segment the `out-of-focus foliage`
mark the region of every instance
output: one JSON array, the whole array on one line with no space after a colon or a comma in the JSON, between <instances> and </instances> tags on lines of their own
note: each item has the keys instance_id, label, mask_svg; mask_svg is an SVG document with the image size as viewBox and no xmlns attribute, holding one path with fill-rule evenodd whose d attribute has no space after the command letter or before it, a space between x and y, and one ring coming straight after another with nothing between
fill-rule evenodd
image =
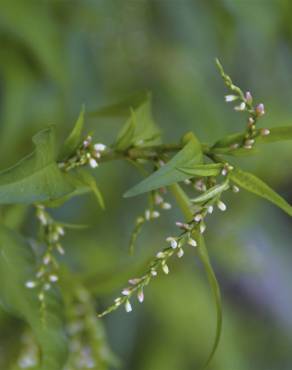
<instances>
[{"instance_id":1,"label":"out-of-focus foliage","mask_svg":"<svg viewBox=\"0 0 292 370\"><path fill-rule=\"evenodd\" d=\"M148 90L152 92L155 119L163 129L163 138L174 142L187 131L193 130L202 141L212 142L231 132L240 132L245 122L223 102L224 89L214 66L214 57L218 56L238 84L265 103L267 114L263 120L266 127L291 125L292 119L292 21L292 3L288 0L255 1L153 0L62 0L40 1L2 0L0 15L0 166L5 169L32 150L31 136L40 129L55 123L60 141L67 136L83 103L89 111L96 111L98 107L126 96L134 91ZM220 218L213 218L207 238L211 256L223 290L224 319L222 340L211 368L215 370L256 368L265 370L290 369L292 337L291 244L291 220L275 208L242 192L238 195L230 195L232 207ZM121 311L107 318L106 323L110 346L119 358L123 369L147 370L193 369L204 361L211 345L215 323L214 309L205 278L195 257L170 266L171 274L158 280L148 288L145 303L129 315ZM64 221L91 225L88 229L71 231L65 238L66 255L63 262L95 296L95 310L106 305L123 285L127 278L140 271L146 260L161 248L165 235L171 234L174 222L182 217L176 209L169 220L164 219L148 225L138 240L137 254L130 258L126 252L134 218L144 210L144 198L122 199L124 191L140 180L124 162L103 164L95 174L105 198L106 211L101 211L89 195L68 203L54 214ZM291 143L274 143L267 147L262 145L260 153L251 159L243 157L239 162L265 179L291 202ZM21 319L3 312L0 316L0 368L8 369L27 341L27 328ZM96 130L96 140L104 142L111 142L120 130L123 120L100 114L85 117L86 125ZM7 226L18 228L28 236L34 234L34 226L22 207L1 207L1 220ZM105 355L105 362L114 363L111 355ZM100 336L103 329L97 327Z\"/></svg>"}]
</instances>

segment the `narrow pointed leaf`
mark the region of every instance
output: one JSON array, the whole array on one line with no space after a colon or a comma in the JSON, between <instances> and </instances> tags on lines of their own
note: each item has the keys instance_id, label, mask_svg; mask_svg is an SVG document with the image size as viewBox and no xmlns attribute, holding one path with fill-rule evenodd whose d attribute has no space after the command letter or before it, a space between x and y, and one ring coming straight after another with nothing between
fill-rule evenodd
<instances>
[{"instance_id":1,"label":"narrow pointed leaf","mask_svg":"<svg viewBox=\"0 0 292 370\"><path fill-rule=\"evenodd\" d=\"M105 205L103 197L101 192L99 188L93 175L86 171L80 171L82 170L78 171L78 179L86 186L91 190L95 197L99 205L102 209L105 209Z\"/></svg>"},{"instance_id":2,"label":"narrow pointed leaf","mask_svg":"<svg viewBox=\"0 0 292 370\"><path fill-rule=\"evenodd\" d=\"M68 137L65 141L63 146L63 150L61 151L60 158L63 159L67 158L74 153L80 144L81 143L84 124L84 115L85 109L83 105L82 108L78 118L73 129Z\"/></svg>"},{"instance_id":3,"label":"narrow pointed leaf","mask_svg":"<svg viewBox=\"0 0 292 370\"><path fill-rule=\"evenodd\" d=\"M47 129L43 130L33 137L33 141L35 146L35 150L12 167L0 172L0 204L7 204L24 203L28 204L40 201L53 200L71 192L75 188L70 181L70 176L60 171L55 160L56 155L55 150L55 135L54 128L52 127Z\"/></svg>"},{"instance_id":4,"label":"narrow pointed leaf","mask_svg":"<svg viewBox=\"0 0 292 370\"><path fill-rule=\"evenodd\" d=\"M63 319L63 313L64 309L57 291L53 288L46 292L46 309L44 318L40 309L40 304L37 297L37 288L29 289L25 287L26 281L34 279L35 273L35 260L29 244L17 233L3 226L0 226L0 300L5 309L17 317L21 318L30 326L35 336L41 351L41 366L37 369L44 370L62 370L67 357L67 352L68 348Z\"/></svg>"},{"instance_id":5,"label":"narrow pointed leaf","mask_svg":"<svg viewBox=\"0 0 292 370\"><path fill-rule=\"evenodd\" d=\"M268 200L280 208L292 217L292 206L283 198L264 182L260 179L251 173L243 171L239 169L235 169L229 173L229 177L234 183L250 192Z\"/></svg>"},{"instance_id":6,"label":"narrow pointed leaf","mask_svg":"<svg viewBox=\"0 0 292 370\"><path fill-rule=\"evenodd\" d=\"M130 197L138 195L156 189L179 182L192 177L192 175L181 172L177 168L183 166L190 164L190 166L197 163L201 163L202 159L202 153L201 146L199 142L193 135L186 144L170 161L144 180L125 193L124 197Z\"/></svg>"},{"instance_id":7,"label":"narrow pointed leaf","mask_svg":"<svg viewBox=\"0 0 292 370\"><path fill-rule=\"evenodd\" d=\"M229 181L227 178L223 183L216 185L213 187L212 187L202 194L202 195L190 200L194 203L199 203L204 202L217 196L221 194L221 193L229 188Z\"/></svg>"},{"instance_id":8,"label":"narrow pointed leaf","mask_svg":"<svg viewBox=\"0 0 292 370\"><path fill-rule=\"evenodd\" d=\"M135 113L132 109L131 112L131 116L122 129L118 135L116 142L114 146L117 151L121 151L125 150L132 145L135 133L136 125L136 120Z\"/></svg>"}]
</instances>

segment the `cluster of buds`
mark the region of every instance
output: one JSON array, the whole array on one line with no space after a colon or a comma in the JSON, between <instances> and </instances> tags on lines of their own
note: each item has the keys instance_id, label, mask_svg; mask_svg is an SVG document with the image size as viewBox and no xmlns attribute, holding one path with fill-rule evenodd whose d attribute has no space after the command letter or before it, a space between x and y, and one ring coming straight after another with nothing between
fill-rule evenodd
<instances>
[{"instance_id":1,"label":"cluster of buds","mask_svg":"<svg viewBox=\"0 0 292 370\"><path fill-rule=\"evenodd\" d=\"M88 135L82 143L74 155L65 161L59 163L59 167L64 170L68 171L74 168L86 165L88 165L92 168L98 167L99 161L102 156L102 154L107 148L105 144L99 143L92 143L92 136Z\"/></svg>"},{"instance_id":2,"label":"cluster of buds","mask_svg":"<svg viewBox=\"0 0 292 370\"><path fill-rule=\"evenodd\" d=\"M60 224L56 223L46 211L43 205L36 205L36 215L40 223L41 234L43 238L45 246L46 246L45 251L42 256L40 264L34 280L30 280L25 283L25 286L30 289L35 288L39 288L38 294L38 298L44 305L45 296L45 292L51 289L52 284L56 283L59 279L58 274L58 263L55 257L55 253L63 255L65 252L59 240L65 235L65 230Z\"/></svg>"}]
</instances>

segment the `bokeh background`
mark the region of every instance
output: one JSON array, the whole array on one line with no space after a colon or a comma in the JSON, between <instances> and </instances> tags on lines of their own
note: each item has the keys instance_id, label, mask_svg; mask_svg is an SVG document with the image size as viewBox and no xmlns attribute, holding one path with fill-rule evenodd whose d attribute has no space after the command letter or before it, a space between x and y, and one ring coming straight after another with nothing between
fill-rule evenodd
<instances>
[{"instance_id":1,"label":"bokeh background","mask_svg":"<svg viewBox=\"0 0 292 370\"><path fill-rule=\"evenodd\" d=\"M209 142L243 128L245 119L224 102L225 89L214 65L214 58L218 56L238 86L251 91L257 101L265 103L267 114L261 122L265 127L292 124L292 2L287 0L143 0L0 0L0 168L6 168L32 149L31 135L52 123L56 124L60 141L69 131L84 102L87 112L116 101L135 91L149 89L153 95L154 117L162 129L165 141L175 142L188 130L193 130L202 141ZM243 191L225 198L228 205L228 213L213 216L207 234L207 242L212 260L222 288L224 317L222 340L210 370L242 369L289 370L292 365L292 283L291 219L273 206ZM158 278L146 291L145 305L136 305L132 315L121 310L104 319L109 343L120 362L120 368L130 370L181 370L196 369L206 358L214 336L215 311L205 275L194 254L190 252L185 259L171 264L171 275ZM182 217L176 208L155 223L147 225L139 239L135 256L130 258L127 252L128 242L135 218L142 213L147 200L140 196L126 201L121 194L140 179L129 165L117 161L100 167L95 173L106 202L106 212L99 210L90 196L74 199L54 213L58 218L70 222L88 223L92 226L87 231L73 231L65 239L67 254L62 262L84 280L96 299L96 310L103 308L116 296L127 279L138 271L153 254L163 246L165 237L174 233L174 222ZM282 194L288 201L292 202L292 153L291 142L262 147L257 156L235 159L246 169L253 170ZM23 323L1 310L0 321L0 369L7 369L7 354L13 346L17 347ZM87 117L87 130L94 129L96 140L110 144L124 121L116 119L95 119ZM32 235L34 228L28 217L21 228L28 235Z\"/></svg>"}]
</instances>

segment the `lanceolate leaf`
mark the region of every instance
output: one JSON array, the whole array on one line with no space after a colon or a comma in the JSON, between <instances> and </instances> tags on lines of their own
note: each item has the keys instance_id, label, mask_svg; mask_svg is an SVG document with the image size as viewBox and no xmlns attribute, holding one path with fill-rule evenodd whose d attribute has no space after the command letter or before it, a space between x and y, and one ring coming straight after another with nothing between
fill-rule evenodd
<instances>
[{"instance_id":1,"label":"lanceolate leaf","mask_svg":"<svg viewBox=\"0 0 292 370\"><path fill-rule=\"evenodd\" d=\"M25 282L34 278L35 274L35 261L30 246L21 236L4 226L0 226L0 303L10 312L26 321L31 328L39 344L41 352L41 366L40 370L62 370L67 356L67 342L63 320L63 307L58 293L53 289L46 292L47 301L45 317L42 317L36 289L29 289L25 287Z\"/></svg>"},{"instance_id":2,"label":"lanceolate leaf","mask_svg":"<svg viewBox=\"0 0 292 370\"><path fill-rule=\"evenodd\" d=\"M227 178L223 183L216 185L213 187L212 187L205 192L201 195L193 199L190 200L195 203L199 203L204 202L217 196L221 194L221 193L229 188L229 181Z\"/></svg>"},{"instance_id":3,"label":"lanceolate leaf","mask_svg":"<svg viewBox=\"0 0 292 370\"><path fill-rule=\"evenodd\" d=\"M243 171L239 169L235 169L229 173L229 177L234 183L250 192L251 192L259 196L268 200L273 203L291 216L292 216L292 206L283 198L278 194L264 182L260 179L254 175L248 172Z\"/></svg>"},{"instance_id":4,"label":"lanceolate leaf","mask_svg":"<svg viewBox=\"0 0 292 370\"><path fill-rule=\"evenodd\" d=\"M73 191L74 187L70 180L70 176L60 171L55 160L55 135L53 126L40 132L32 138L35 145L35 150L12 167L0 172L0 204L30 203L55 199L60 197Z\"/></svg>"},{"instance_id":5,"label":"lanceolate leaf","mask_svg":"<svg viewBox=\"0 0 292 370\"><path fill-rule=\"evenodd\" d=\"M124 196L129 197L135 196L143 193L182 181L194 176L178 170L179 167L201 163L202 159L202 153L201 146L197 138L193 134L189 139L189 140L186 144L168 163L163 166L158 170L134 187L127 192Z\"/></svg>"},{"instance_id":6,"label":"lanceolate leaf","mask_svg":"<svg viewBox=\"0 0 292 370\"><path fill-rule=\"evenodd\" d=\"M192 166L189 166L177 167L178 170L188 175L201 177L210 176L218 176L220 173L223 167L223 165L219 163L216 163L212 164L196 164Z\"/></svg>"},{"instance_id":7,"label":"lanceolate leaf","mask_svg":"<svg viewBox=\"0 0 292 370\"><path fill-rule=\"evenodd\" d=\"M100 190L93 175L92 176L89 172L80 170L79 172L78 170L78 177L81 182L90 189L96 198L97 201L101 208L104 209L105 207L104 199Z\"/></svg>"},{"instance_id":8,"label":"lanceolate leaf","mask_svg":"<svg viewBox=\"0 0 292 370\"><path fill-rule=\"evenodd\" d=\"M61 152L60 159L64 159L68 157L74 153L79 145L82 139L82 136L84 124L84 106L83 106L73 129L67 139L66 139Z\"/></svg>"},{"instance_id":9,"label":"lanceolate leaf","mask_svg":"<svg viewBox=\"0 0 292 370\"><path fill-rule=\"evenodd\" d=\"M151 107L151 95L148 93L145 100L135 109L129 109L130 117L119 133L116 142L114 146L116 150L122 151L133 146L145 147L153 145L160 143L160 131L154 121L152 116Z\"/></svg>"}]
</instances>

